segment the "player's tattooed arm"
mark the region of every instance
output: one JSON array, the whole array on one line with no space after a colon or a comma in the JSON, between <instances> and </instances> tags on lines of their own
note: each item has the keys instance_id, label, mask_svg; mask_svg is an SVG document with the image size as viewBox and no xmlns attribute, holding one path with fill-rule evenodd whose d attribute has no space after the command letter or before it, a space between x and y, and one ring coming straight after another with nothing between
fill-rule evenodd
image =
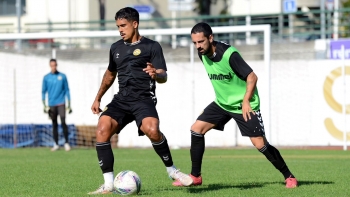
<instances>
[{"instance_id":1,"label":"player's tattooed arm","mask_svg":"<svg viewBox=\"0 0 350 197\"><path fill-rule=\"evenodd\" d=\"M100 88L93 103L91 107L93 114L101 114L99 113L103 111L100 108L100 104L102 96L104 95L106 91L110 88L114 81L116 77L117 73L116 71L114 72L112 72L107 69L105 73L104 74Z\"/></svg>"},{"instance_id":2,"label":"player's tattooed arm","mask_svg":"<svg viewBox=\"0 0 350 197\"><path fill-rule=\"evenodd\" d=\"M117 72L112 72L107 69L103 76L102 82L100 86L99 90L96 96L95 100L100 101L101 101L101 99L105 93L111 86L114 82L117 75Z\"/></svg>"},{"instance_id":3,"label":"player's tattooed arm","mask_svg":"<svg viewBox=\"0 0 350 197\"><path fill-rule=\"evenodd\" d=\"M250 100L252 97L254 93L256 86L257 81L258 79L255 73L253 72L252 72L247 76L246 85L246 92L243 99L242 108L242 114L245 121L249 120L251 119L250 112L252 112L255 116L255 112L251 109L250 103Z\"/></svg>"},{"instance_id":4,"label":"player's tattooed arm","mask_svg":"<svg viewBox=\"0 0 350 197\"><path fill-rule=\"evenodd\" d=\"M156 69L153 65L152 63L147 63L147 67L144 69L142 70L149 74L151 78L155 80L159 83L165 83L167 80L167 74L165 70L163 69Z\"/></svg>"}]
</instances>

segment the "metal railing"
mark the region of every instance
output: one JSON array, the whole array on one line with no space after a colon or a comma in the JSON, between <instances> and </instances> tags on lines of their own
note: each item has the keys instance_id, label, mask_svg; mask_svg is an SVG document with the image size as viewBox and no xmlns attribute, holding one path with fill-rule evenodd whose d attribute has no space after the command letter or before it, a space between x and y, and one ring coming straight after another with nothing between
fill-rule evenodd
<instances>
[{"instance_id":1,"label":"metal railing","mask_svg":"<svg viewBox=\"0 0 350 197\"><path fill-rule=\"evenodd\" d=\"M275 14L251 15L250 25L271 24L272 42L282 42L291 41L296 42L301 41L314 40L320 38L332 38L334 31L334 18L333 20L334 11L311 10L307 12L300 11L290 14ZM173 20L176 20L176 28L187 27L192 27L196 22L204 21L213 26L229 26L246 25L246 16L217 15L219 16L205 16L172 18L153 18L145 20L141 20L140 25L140 29L149 29L172 28ZM41 32L76 31L90 31L113 30L117 30L116 25L114 20L110 20L98 21L66 22L27 23L22 27L22 32ZM233 33L231 34L220 34L220 39L230 42L235 41L248 42L248 40L255 40L255 43L262 42L262 33ZM339 37L350 37L350 7L338 10L339 15L338 30ZM0 24L0 33L11 33L16 32L17 28L14 24L8 23L6 24Z\"/></svg>"}]
</instances>

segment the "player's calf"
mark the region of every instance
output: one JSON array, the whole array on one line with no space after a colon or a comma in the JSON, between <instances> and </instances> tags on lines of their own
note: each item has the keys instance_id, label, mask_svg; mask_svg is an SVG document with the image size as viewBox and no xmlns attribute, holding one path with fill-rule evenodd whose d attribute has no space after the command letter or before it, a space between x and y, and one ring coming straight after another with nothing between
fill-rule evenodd
<instances>
[{"instance_id":1,"label":"player's calf","mask_svg":"<svg viewBox=\"0 0 350 197\"><path fill-rule=\"evenodd\" d=\"M159 156L162 160L165 166L167 167L171 167L173 166L173 162L169 147L167 141L166 137L161 133L161 137L159 142L152 142L152 145L155 151Z\"/></svg>"},{"instance_id":2,"label":"player's calf","mask_svg":"<svg viewBox=\"0 0 350 197\"><path fill-rule=\"evenodd\" d=\"M268 143L265 145L260 149L258 149L261 153L265 155L265 156L275 167L277 169L281 172L285 179L287 189L288 188L293 188L297 186L297 181L293 174L290 171L287 165L282 157L280 153L274 146L270 145Z\"/></svg>"}]
</instances>

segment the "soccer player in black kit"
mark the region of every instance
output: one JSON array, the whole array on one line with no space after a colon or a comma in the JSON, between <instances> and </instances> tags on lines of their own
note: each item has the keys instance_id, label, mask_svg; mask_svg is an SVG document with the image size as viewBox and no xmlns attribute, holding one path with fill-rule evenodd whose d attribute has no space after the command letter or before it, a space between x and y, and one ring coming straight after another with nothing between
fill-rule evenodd
<instances>
[{"instance_id":1,"label":"soccer player in black kit","mask_svg":"<svg viewBox=\"0 0 350 197\"><path fill-rule=\"evenodd\" d=\"M109 65L103 77L101 85L91 109L94 114L98 114L101 112L100 105L101 98L113 83L118 74L119 91L107 106L100 116L96 132L96 148L99 164L103 173L104 183L95 191L88 194L106 194L114 192L113 185L114 176L113 172L114 158L110 142L111 136L119 132L129 123L135 120L138 128L138 132L140 136L145 135L150 139L153 147L163 162L170 178L179 181L184 185L191 185L193 181L190 176L179 171L173 164L172 158L167 141L163 133L159 129L159 119L157 111L155 107L157 101L155 93L156 86L156 82L164 84L167 80L166 65L160 44L157 42L141 36L138 31L139 21L139 13L133 8L127 7L119 10L115 16L116 24L119 30L122 39L111 45L109 57Z\"/></svg>"}]
</instances>

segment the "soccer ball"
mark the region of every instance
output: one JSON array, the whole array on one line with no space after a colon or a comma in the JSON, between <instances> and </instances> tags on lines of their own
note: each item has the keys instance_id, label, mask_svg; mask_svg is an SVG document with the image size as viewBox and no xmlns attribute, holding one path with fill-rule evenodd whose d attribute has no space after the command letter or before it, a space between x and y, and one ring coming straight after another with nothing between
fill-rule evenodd
<instances>
[{"instance_id":1,"label":"soccer ball","mask_svg":"<svg viewBox=\"0 0 350 197\"><path fill-rule=\"evenodd\" d=\"M141 180L137 174L138 173L132 172L134 171L124 170L126 171L122 171L117 174L114 181L114 186L117 194L124 195L130 195L137 194L140 192L141 186Z\"/></svg>"}]
</instances>

